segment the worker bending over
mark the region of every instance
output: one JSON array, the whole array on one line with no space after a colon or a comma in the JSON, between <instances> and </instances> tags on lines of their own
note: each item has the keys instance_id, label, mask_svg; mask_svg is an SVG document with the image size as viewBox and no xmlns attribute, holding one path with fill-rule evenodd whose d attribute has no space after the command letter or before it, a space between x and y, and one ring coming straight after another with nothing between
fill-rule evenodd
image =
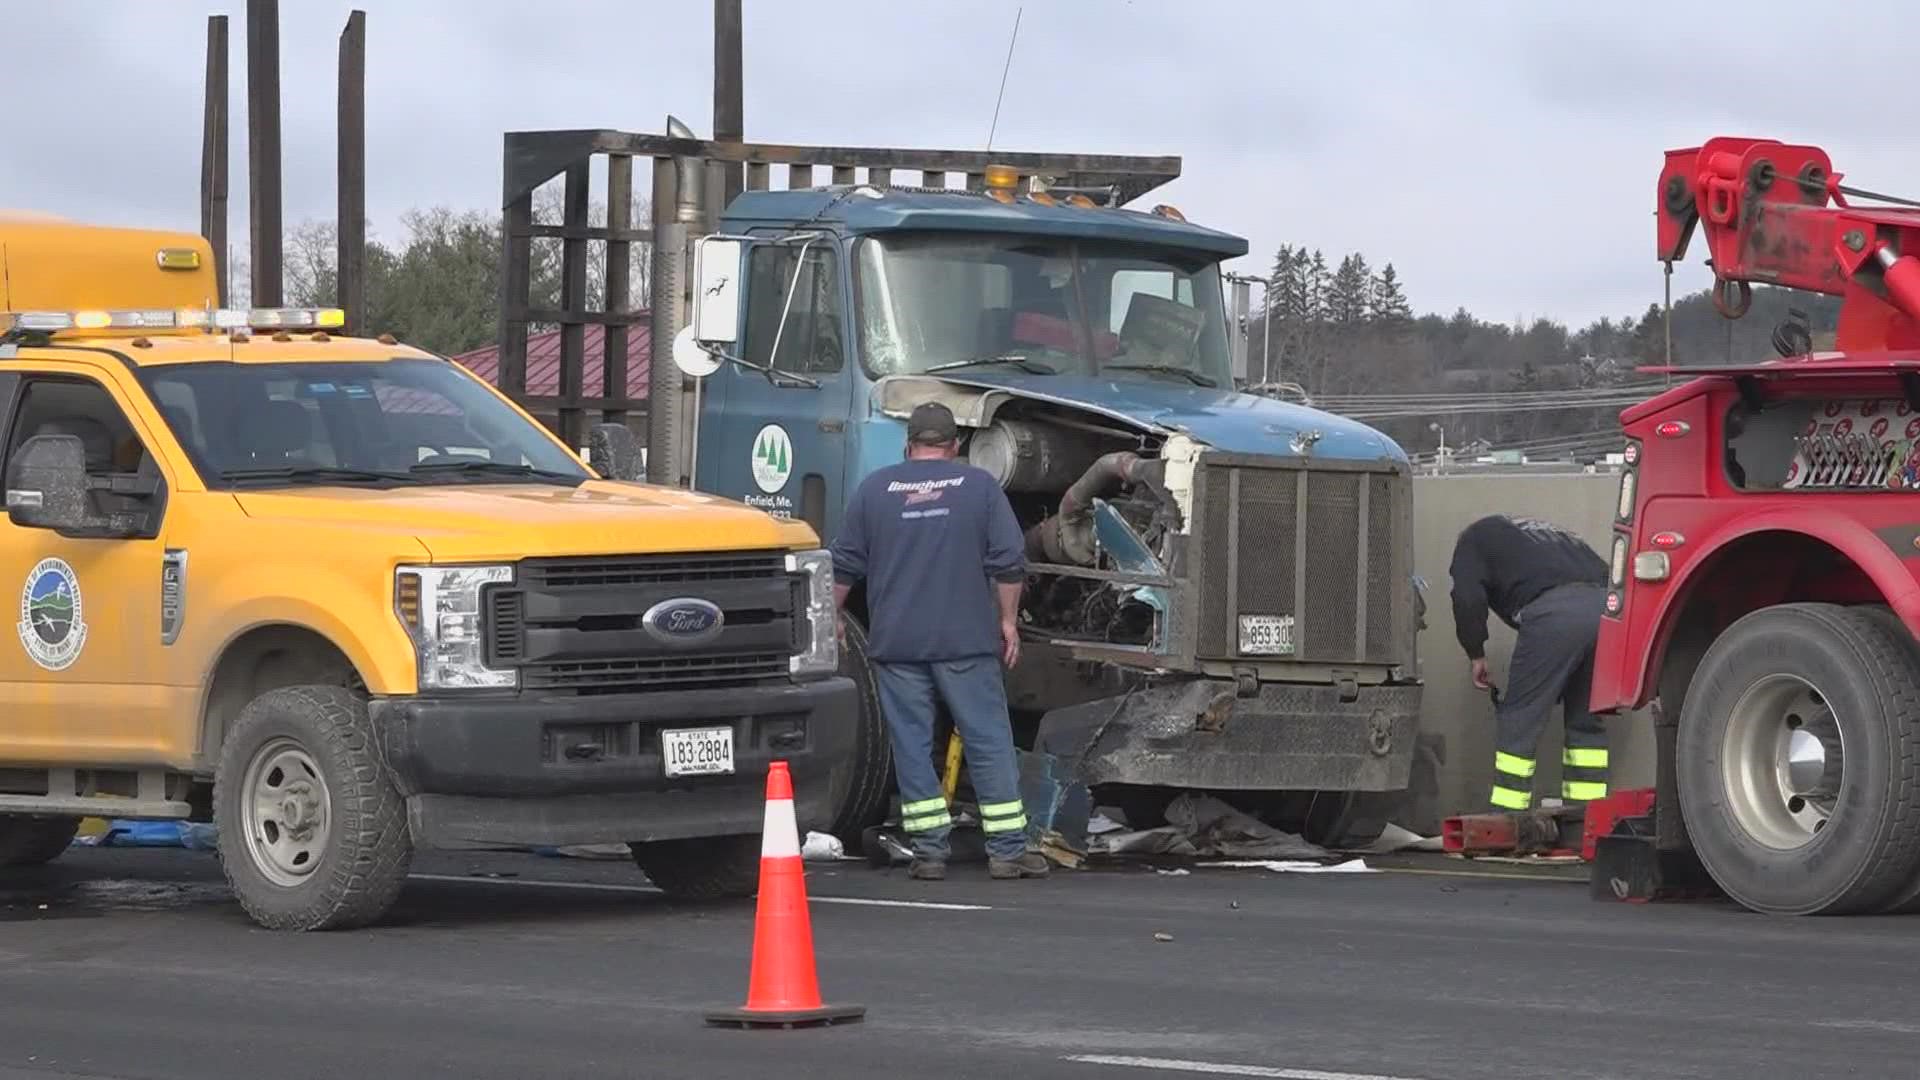
<instances>
[{"instance_id":1,"label":"worker bending over","mask_svg":"<svg viewBox=\"0 0 1920 1080\"><path fill-rule=\"evenodd\" d=\"M1553 524L1529 518L1492 515L1473 522L1459 536L1451 562L1452 598L1457 637L1471 662L1473 685L1482 690L1494 690L1485 655L1489 609L1517 632L1504 695L1497 695L1495 773L1489 801L1499 809L1527 809L1531 804L1538 741L1556 700L1562 705L1565 728L1562 794L1567 803L1584 803L1607 794L1608 756L1606 729L1589 707L1595 645L1604 606L1607 565L1599 554L1573 534Z\"/></svg>"},{"instance_id":2,"label":"worker bending over","mask_svg":"<svg viewBox=\"0 0 1920 1080\"><path fill-rule=\"evenodd\" d=\"M909 875L929 881L944 878L952 823L933 757L936 699L944 702L960 734L985 833L991 877L1003 879L1046 876L1045 858L1026 849L1026 826L1002 669L1018 662L1017 610L1025 573L1022 533L1007 498L988 472L957 461L958 433L954 415L943 405L928 402L914 409L908 421L907 460L875 471L860 484L849 501L834 548L836 602L843 608L853 586L865 582L868 619L868 655L889 732L901 801L902 822L916 853Z\"/></svg>"}]
</instances>

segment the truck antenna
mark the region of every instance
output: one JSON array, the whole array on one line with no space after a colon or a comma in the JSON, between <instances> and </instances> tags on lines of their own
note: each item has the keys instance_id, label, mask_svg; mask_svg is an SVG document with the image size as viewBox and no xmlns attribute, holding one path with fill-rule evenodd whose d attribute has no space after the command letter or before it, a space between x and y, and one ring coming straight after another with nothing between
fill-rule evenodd
<instances>
[{"instance_id":1,"label":"truck antenna","mask_svg":"<svg viewBox=\"0 0 1920 1080\"><path fill-rule=\"evenodd\" d=\"M1017 39L1024 5L1016 9L1016 18L1010 39L1009 47L997 96L988 139L986 145L986 150L991 151L994 136L997 131L997 122L1004 96L1006 82Z\"/></svg>"}]
</instances>

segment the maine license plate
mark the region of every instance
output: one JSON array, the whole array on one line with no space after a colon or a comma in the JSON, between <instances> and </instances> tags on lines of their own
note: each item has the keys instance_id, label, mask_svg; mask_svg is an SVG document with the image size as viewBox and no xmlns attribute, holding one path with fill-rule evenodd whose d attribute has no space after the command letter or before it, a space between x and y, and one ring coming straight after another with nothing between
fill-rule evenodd
<instances>
[{"instance_id":1,"label":"maine license plate","mask_svg":"<svg viewBox=\"0 0 1920 1080\"><path fill-rule=\"evenodd\" d=\"M735 772L731 726L710 728L666 730L662 733L665 774L669 777L728 774Z\"/></svg>"},{"instance_id":2,"label":"maine license plate","mask_svg":"<svg viewBox=\"0 0 1920 1080\"><path fill-rule=\"evenodd\" d=\"M1290 655L1294 653L1294 615L1240 615L1239 620L1239 652L1244 655Z\"/></svg>"}]
</instances>

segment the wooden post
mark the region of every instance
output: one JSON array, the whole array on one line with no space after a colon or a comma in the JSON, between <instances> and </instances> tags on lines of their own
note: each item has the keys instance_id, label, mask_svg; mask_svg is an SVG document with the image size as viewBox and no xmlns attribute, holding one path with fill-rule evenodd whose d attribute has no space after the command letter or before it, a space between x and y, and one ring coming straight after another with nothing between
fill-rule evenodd
<instances>
[{"instance_id":1,"label":"wooden post","mask_svg":"<svg viewBox=\"0 0 1920 1080\"><path fill-rule=\"evenodd\" d=\"M743 115L742 0L714 0L714 141L724 143L738 143L744 140ZM722 185L711 205L711 216L714 220L742 189L741 166L736 163L721 163Z\"/></svg>"},{"instance_id":2,"label":"wooden post","mask_svg":"<svg viewBox=\"0 0 1920 1080\"><path fill-rule=\"evenodd\" d=\"M229 296L228 221L229 159L229 37L227 16L215 15L208 18L200 203L200 232L212 248L216 281L216 304L225 307Z\"/></svg>"},{"instance_id":3,"label":"wooden post","mask_svg":"<svg viewBox=\"0 0 1920 1080\"><path fill-rule=\"evenodd\" d=\"M345 312L344 334L360 334L366 330L365 268L366 262L365 72L366 12L353 10L340 37L338 71L337 166L337 302Z\"/></svg>"},{"instance_id":4,"label":"wooden post","mask_svg":"<svg viewBox=\"0 0 1920 1080\"><path fill-rule=\"evenodd\" d=\"M578 401L584 394L584 319L587 309L587 241L584 237L589 227L589 161L583 160L566 169L563 216L561 309L565 320L560 327L560 349L557 393L561 399L558 409L559 434L571 449L586 445L584 413Z\"/></svg>"},{"instance_id":5,"label":"wooden post","mask_svg":"<svg viewBox=\"0 0 1920 1080\"><path fill-rule=\"evenodd\" d=\"M247 33L250 215L252 292L249 303L254 307L277 307L283 305L283 239L280 104L279 25L277 0L248 0Z\"/></svg>"},{"instance_id":6,"label":"wooden post","mask_svg":"<svg viewBox=\"0 0 1920 1080\"><path fill-rule=\"evenodd\" d=\"M632 187L633 157L616 154L608 157L607 194L607 224L609 237L606 250L604 310L610 315L625 315L631 312L631 243L621 235L632 227ZM603 376L601 394L608 401L628 402L628 347L632 328L627 322L609 319L603 333ZM625 408L605 407L602 414L603 423L627 424L628 414Z\"/></svg>"}]
</instances>

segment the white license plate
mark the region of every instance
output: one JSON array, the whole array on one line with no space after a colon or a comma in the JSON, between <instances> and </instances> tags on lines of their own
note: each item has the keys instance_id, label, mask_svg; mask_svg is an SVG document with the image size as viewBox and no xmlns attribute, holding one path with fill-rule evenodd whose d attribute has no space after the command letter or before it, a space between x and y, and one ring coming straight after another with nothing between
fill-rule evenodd
<instances>
[{"instance_id":1,"label":"white license plate","mask_svg":"<svg viewBox=\"0 0 1920 1080\"><path fill-rule=\"evenodd\" d=\"M1239 652L1244 655L1291 655L1294 651L1294 628L1295 620L1294 616L1254 615L1240 615L1239 620Z\"/></svg>"},{"instance_id":2,"label":"white license plate","mask_svg":"<svg viewBox=\"0 0 1920 1080\"><path fill-rule=\"evenodd\" d=\"M670 777L723 774L735 772L731 726L710 728L667 730L662 732L665 775Z\"/></svg>"}]
</instances>

